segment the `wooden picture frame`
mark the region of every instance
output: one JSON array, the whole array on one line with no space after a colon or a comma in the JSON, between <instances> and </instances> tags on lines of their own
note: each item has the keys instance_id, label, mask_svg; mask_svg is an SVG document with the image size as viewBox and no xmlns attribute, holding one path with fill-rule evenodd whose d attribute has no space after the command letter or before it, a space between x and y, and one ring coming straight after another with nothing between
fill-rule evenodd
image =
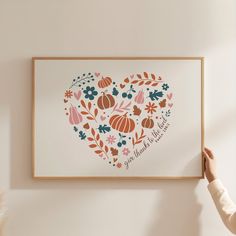
<instances>
[{"instance_id":1,"label":"wooden picture frame","mask_svg":"<svg viewBox=\"0 0 236 236\"><path fill-rule=\"evenodd\" d=\"M202 150L204 146L204 57L32 57L33 92L32 113L32 172L33 178L40 179L199 179L204 178ZM176 91L179 101L175 111L176 120L170 120L177 131L182 131L178 128L182 123L185 136L178 139L174 130L166 132L159 128L164 138L154 138L154 130L160 119L168 118L161 114L153 118L157 111L168 112L167 105L171 109L173 104L171 100L175 98ZM133 157L132 161L128 162L129 153L135 154L132 148L133 139L140 136L144 130L143 139L137 145L143 144L147 138L152 137L157 144L150 144L149 153L143 158ZM95 144L91 143L85 127L81 132L78 127L82 125L81 117L88 122L82 124L89 124L90 136L95 131L95 138L99 133L103 150L106 146L109 154L115 149L119 154L114 156L115 152L107 157L98 150L93 150ZM183 143L178 145L173 141L191 140L194 150L187 150L184 158L175 161L171 152L171 146L168 142L168 132L171 133L169 139L172 140L176 156L180 158L180 154L175 151L185 151ZM78 144L79 149L86 146L85 157L79 156L78 164L73 150L78 148L72 137L75 133L78 139L78 131L86 137L85 143ZM150 157L155 145L160 146L164 143L168 146L166 158L161 161ZM91 72L96 80L88 82L92 85L85 84L83 88L77 89L77 79L81 74ZM105 164L102 160L92 162L92 156L88 164L82 165L94 151L101 155L100 159L104 159L104 162L112 160L109 169L99 163ZM97 115L102 118L96 124L94 122L90 124L89 108L98 110ZM68 104L73 97L76 105L72 104L61 111L53 106L59 101L57 107ZM120 108L122 115L118 112L120 103L126 105L131 103L127 114ZM128 142L127 148L115 146L121 133L120 140ZM69 85L63 92L65 97L57 97L66 81ZM98 129L98 124L102 123L103 111L108 122ZM69 125L73 132L67 130L63 119L70 120ZM67 146L70 150L71 160L64 156ZM134 110L135 103L137 108L137 112L141 110L142 114L136 117ZM171 83L175 84L173 92L167 93ZM114 132L114 134L102 139L106 132ZM187 83L183 96L181 91L183 83ZM186 120L182 121L180 117L186 112ZM58 136L63 134L68 136L61 140ZM125 174L132 168L137 169L129 174ZM103 96L107 88L110 96ZM55 128L48 125L55 121ZM141 77L140 81L133 83L135 79ZM70 90L75 80L74 91ZM155 170L155 165L160 166L160 170ZM173 173L168 169L168 164L173 169ZM185 111L181 104L189 107ZM157 91L161 93L163 97L158 97ZM158 156L165 156L163 150ZM117 104L117 112L112 113ZM196 120L191 124L191 116ZM175 163L183 163L184 168ZM129 102L128 94L133 95ZM60 149L53 155L55 148ZM112 143L112 138L116 139L116 143ZM112 114L117 115L112 121ZM127 86L127 90L123 90L123 86ZM127 137L122 140L122 134ZM123 97L127 102L122 103ZM131 128L134 120L135 127ZM122 168L123 173L117 172ZM108 146L108 139L112 144ZM190 159L186 156L190 152ZM59 117L58 123L54 120ZM85 145L86 143L92 147L90 148ZM157 88L162 82L162 87ZM139 155L145 155L145 151ZM193 124L196 129L191 128ZM63 129L59 130L62 124ZM98 100L102 102L100 106ZM122 162L124 158L128 160ZM163 163L166 159L168 163ZM119 162L121 167L117 166ZM189 101L184 98L188 97Z\"/></svg>"}]
</instances>

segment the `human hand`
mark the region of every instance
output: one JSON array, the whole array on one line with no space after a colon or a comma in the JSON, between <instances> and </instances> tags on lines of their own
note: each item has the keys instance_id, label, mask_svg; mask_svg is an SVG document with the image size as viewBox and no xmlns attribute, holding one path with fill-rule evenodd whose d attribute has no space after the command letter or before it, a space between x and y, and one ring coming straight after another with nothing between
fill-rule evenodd
<instances>
[{"instance_id":1,"label":"human hand","mask_svg":"<svg viewBox=\"0 0 236 236\"><path fill-rule=\"evenodd\" d=\"M205 175L209 183L216 179L217 178L216 171L216 161L214 155L211 150L205 147L203 151L204 163L204 167Z\"/></svg>"}]
</instances>

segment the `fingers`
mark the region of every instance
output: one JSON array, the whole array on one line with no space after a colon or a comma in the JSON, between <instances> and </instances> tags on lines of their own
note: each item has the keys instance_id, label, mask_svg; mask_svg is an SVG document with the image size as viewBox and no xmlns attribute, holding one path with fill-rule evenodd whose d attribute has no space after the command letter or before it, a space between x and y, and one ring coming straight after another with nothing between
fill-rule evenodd
<instances>
[{"instance_id":1,"label":"fingers","mask_svg":"<svg viewBox=\"0 0 236 236\"><path fill-rule=\"evenodd\" d=\"M213 152L209 149L205 147L204 150L204 151L207 155L209 157L212 159L214 159L214 157Z\"/></svg>"}]
</instances>

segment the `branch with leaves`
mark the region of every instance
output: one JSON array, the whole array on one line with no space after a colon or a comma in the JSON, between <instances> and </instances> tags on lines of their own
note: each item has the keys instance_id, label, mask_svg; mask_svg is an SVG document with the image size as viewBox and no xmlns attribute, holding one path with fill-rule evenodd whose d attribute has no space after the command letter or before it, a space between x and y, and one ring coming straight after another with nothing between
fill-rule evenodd
<instances>
[{"instance_id":1,"label":"branch with leaves","mask_svg":"<svg viewBox=\"0 0 236 236\"><path fill-rule=\"evenodd\" d=\"M147 72L143 72L143 76L142 74L136 74L136 78L132 79L127 78L123 81L126 83L136 84L140 86L143 85L157 86L160 82L163 82L161 77L159 75L158 77L154 74L153 73L149 74Z\"/></svg>"},{"instance_id":2,"label":"branch with leaves","mask_svg":"<svg viewBox=\"0 0 236 236\"><path fill-rule=\"evenodd\" d=\"M81 82L85 82L83 81L87 82L88 80L88 83L91 78L93 81L93 74L91 73L87 73L89 74L84 74L81 76L79 76L75 79L73 81L70 87L70 89L75 86L77 87L83 83Z\"/></svg>"},{"instance_id":3,"label":"branch with leaves","mask_svg":"<svg viewBox=\"0 0 236 236\"><path fill-rule=\"evenodd\" d=\"M133 136L132 141L133 146L135 146L137 144L141 143L142 141L146 136L145 134L144 136L144 131L142 128L141 132L140 137L136 131L135 134L135 139Z\"/></svg>"},{"instance_id":4,"label":"branch with leaves","mask_svg":"<svg viewBox=\"0 0 236 236\"><path fill-rule=\"evenodd\" d=\"M129 104L124 105L124 101L122 101L119 106L117 102L113 109L111 115L114 111L118 112L122 113L122 112L130 110L130 108L131 102L127 103Z\"/></svg>"},{"instance_id":5,"label":"branch with leaves","mask_svg":"<svg viewBox=\"0 0 236 236\"><path fill-rule=\"evenodd\" d=\"M88 137L87 140L92 143L88 145L90 146L88 147L95 149L94 152L99 155L104 154L107 158L108 160L109 158L107 154L109 150L109 149L103 142L100 137L100 134L95 132L95 131L92 127L91 129L91 133L92 137Z\"/></svg>"},{"instance_id":6,"label":"branch with leaves","mask_svg":"<svg viewBox=\"0 0 236 236\"><path fill-rule=\"evenodd\" d=\"M98 114L98 110L99 109L95 108L93 113L91 112L92 104L91 102L88 102L87 106L84 100L81 100L81 103L82 107L87 111L81 111L81 114L84 115L85 115L88 120L93 120L97 122L96 118Z\"/></svg>"}]
</instances>

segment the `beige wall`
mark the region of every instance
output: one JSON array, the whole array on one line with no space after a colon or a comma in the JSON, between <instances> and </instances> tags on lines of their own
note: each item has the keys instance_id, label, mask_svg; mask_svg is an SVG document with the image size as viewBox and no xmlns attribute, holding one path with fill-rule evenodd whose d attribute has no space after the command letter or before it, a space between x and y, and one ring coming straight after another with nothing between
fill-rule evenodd
<instances>
[{"instance_id":1,"label":"beige wall","mask_svg":"<svg viewBox=\"0 0 236 236\"><path fill-rule=\"evenodd\" d=\"M31 56L206 56L206 144L214 149L218 158L219 174L236 201L236 176L235 172L236 160L236 91L236 0L230 0L108 0L14 0L0 0L0 187L7 192L7 201L9 212L5 235L10 236L122 236L223 236L230 235L220 221L206 188L206 181L37 181L31 180L31 84Z\"/></svg>"}]
</instances>

